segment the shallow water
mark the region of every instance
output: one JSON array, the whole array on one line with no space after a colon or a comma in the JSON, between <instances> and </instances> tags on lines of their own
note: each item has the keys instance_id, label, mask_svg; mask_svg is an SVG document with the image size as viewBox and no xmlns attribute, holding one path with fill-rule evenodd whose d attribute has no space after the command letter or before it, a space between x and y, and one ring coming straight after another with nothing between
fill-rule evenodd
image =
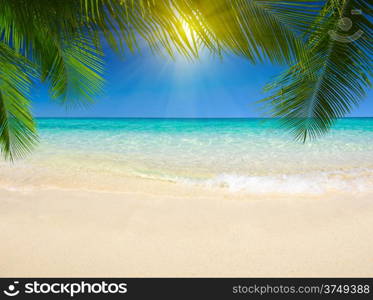
<instances>
[{"instance_id":1,"label":"shallow water","mask_svg":"<svg viewBox=\"0 0 373 300\"><path fill-rule=\"evenodd\" d=\"M294 141L285 130L280 129L276 120L262 119L38 119L38 125L41 138L41 143L35 153L21 164L38 165L39 170L44 166L69 169L75 167L88 168L98 174L104 170L109 171L117 176L134 176L180 182L187 184L226 188L232 191L241 191L257 194L274 193L293 194L304 193L319 194L336 191L359 191L363 192L372 188L373 178L373 118L352 118L339 120L329 134L311 143L302 144Z\"/></svg>"}]
</instances>

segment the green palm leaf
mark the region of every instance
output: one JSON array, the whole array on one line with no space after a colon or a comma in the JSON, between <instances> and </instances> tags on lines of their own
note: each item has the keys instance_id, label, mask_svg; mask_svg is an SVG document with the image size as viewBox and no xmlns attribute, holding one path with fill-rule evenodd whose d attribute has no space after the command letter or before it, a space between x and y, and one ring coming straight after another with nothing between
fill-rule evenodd
<instances>
[{"instance_id":1,"label":"green palm leaf","mask_svg":"<svg viewBox=\"0 0 373 300\"><path fill-rule=\"evenodd\" d=\"M4 10L0 20L0 32L4 36L3 41L36 64L39 68L41 80L49 83L51 95L64 103L78 103L78 100L85 102L92 102L92 98L101 92L103 85L103 69L102 54L97 33L87 28L87 24L82 19L84 15L78 13L79 3L75 1L23 1L19 0L9 1L1 0Z\"/></svg>"},{"instance_id":2,"label":"green palm leaf","mask_svg":"<svg viewBox=\"0 0 373 300\"><path fill-rule=\"evenodd\" d=\"M272 116L281 118L284 126L290 129L298 140L304 141L316 138L328 131L337 118L341 118L351 111L364 98L366 91L371 85L369 78L371 74L372 40L372 25L368 18L370 12L368 2L362 0L330 1L326 3L324 8L316 19L308 36L309 51L307 56L292 67L271 84L267 86L267 90L272 91L272 95L261 101L269 105ZM352 25L347 33L340 19L344 17L350 17ZM359 33L358 37L352 33Z\"/></svg>"},{"instance_id":3,"label":"green palm leaf","mask_svg":"<svg viewBox=\"0 0 373 300\"><path fill-rule=\"evenodd\" d=\"M18 158L24 157L34 146L37 140L37 136L35 126L30 109L30 104L28 100L28 93L31 86L31 80L27 74L32 74L33 70L31 64L7 46L0 42L0 149L5 158L12 160Z\"/></svg>"},{"instance_id":4,"label":"green palm leaf","mask_svg":"<svg viewBox=\"0 0 373 300\"><path fill-rule=\"evenodd\" d=\"M94 46L93 41L82 36L78 36L73 38L70 38L68 42L63 41L54 48L49 48L51 60L43 73L42 79L50 82L50 94L64 104L73 105L92 103L94 98L102 93L104 81L102 77L103 71L102 51Z\"/></svg>"}]
</instances>

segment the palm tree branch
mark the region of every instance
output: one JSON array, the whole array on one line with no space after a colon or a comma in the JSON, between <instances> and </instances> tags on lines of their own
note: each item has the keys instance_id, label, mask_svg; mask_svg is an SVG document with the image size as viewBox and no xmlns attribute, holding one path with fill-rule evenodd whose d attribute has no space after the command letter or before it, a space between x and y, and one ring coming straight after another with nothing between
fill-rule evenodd
<instances>
[{"instance_id":1,"label":"palm tree branch","mask_svg":"<svg viewBox=\"0 0 373 300\"><path fill-rule=\"evenodd\" d=\"M0 42L0 147L2 155L7 159L11 160L23 157L33 149L38 139L35 126L30 109L29 90L31 86L31 80L25 73L33 74L32 64L21 57L6 45Z\"/></svg>"}]
</instances>

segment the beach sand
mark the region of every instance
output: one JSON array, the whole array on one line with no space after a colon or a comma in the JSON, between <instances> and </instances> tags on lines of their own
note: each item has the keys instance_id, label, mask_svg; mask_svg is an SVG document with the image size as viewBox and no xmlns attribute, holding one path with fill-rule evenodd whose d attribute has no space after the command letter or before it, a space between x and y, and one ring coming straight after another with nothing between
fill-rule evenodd
<instances>
[{"instance_id":1,"label":"beach sand","mask_svg":"<svg viewBox=\"0 0 373 300\"><path fill-rule=\"evenodd\" d=\"M135 277L139 276L168 277L277 276L281 277L302 276L327 277L373 276L373 195L336 194L313 197L289 196L285 197L265 196L251 196L219 190L205 189L167 182L128 178L122 181L122 191L116 191L49 188L21 189L0 189L0 277L51 277L85 277L104 276Z\"/></svg>"}]
</instances>

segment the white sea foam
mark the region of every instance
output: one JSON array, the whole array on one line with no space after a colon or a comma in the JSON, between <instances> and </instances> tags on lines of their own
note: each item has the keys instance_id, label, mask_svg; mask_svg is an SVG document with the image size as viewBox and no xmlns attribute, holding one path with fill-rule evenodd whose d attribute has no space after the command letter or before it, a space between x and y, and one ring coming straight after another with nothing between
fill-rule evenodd
<instances>
[{"instance_id":1,"label":"white sea foam","mask_svg":"<svg viewBox=\"0 0 373 300\"><path fill-rule=\"evenodd\" d=\"M269 176L251 176L232 174L222 174L209 179L200 180L192 179L183 179L179 178L178 181L188 184L203 186L211 188L219 187L234 192L242 192L250 194L258 194L262 195L267 194L298 195L304 194L309 195L321 195L330 192L367 192L373 187L373 170L366 170L356 170L348 172L332 172L328 173L324 172L305 174L300 174Z\"/></svg>"}]
</instances>

